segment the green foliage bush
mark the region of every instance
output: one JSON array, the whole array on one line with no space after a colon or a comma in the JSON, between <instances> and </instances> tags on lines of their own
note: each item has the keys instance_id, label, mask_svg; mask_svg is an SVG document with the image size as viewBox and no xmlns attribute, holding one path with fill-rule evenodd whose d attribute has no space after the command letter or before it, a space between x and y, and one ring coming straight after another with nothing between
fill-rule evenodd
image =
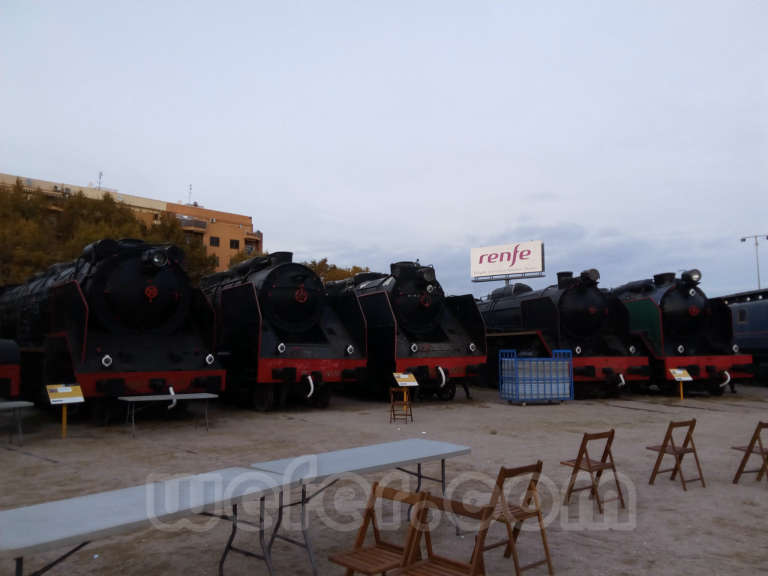
<instances>
[{"instance_id":1,"label":"green foliage bush","mask_svg":"<svg viewBox=\"0 0 768 576\"><path fill-rule=\"evenodd\" d=\"M0 185L0 285L21 283L31 276L55 263L69 261L78 257L86 244L105 238L137 238L152 243L173 243L185 251L185 267L194 284L204 275L212 273L215 268L215 257L207 255L202 244L189 241L176 218L164 213L156 224L147 226L137 218L131 208L116 201L108 194L101 200L87 198L80 192L66 198L49 197L40 191L30 192L24 190L20 180L12 187Z\"/></svg>"}]
</instances>

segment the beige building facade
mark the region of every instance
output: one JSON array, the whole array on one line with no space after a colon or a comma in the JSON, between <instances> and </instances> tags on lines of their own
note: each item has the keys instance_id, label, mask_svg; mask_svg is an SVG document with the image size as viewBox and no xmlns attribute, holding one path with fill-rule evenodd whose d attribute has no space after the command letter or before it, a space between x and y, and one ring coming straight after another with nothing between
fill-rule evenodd
<instances>
[{"instance_id":1,"label":"beige building facade","mask_svg":"<svg viewBox=\"0 0 768 576\"><path fill-rule=\"evenodd\" d=\"M62 197L81 192L88 198L101 199L105 194L111 196L117 201L128 205L145 224L150 225L160 221L160 216L164 213L172 214L178 219L188 239L194 242L200 242L205 246L207 253L217 256L217 271L227 270L232 256L242 251L254 255L263 252L263 235L261 231L253 229L252 217L248 216L208 209L196 204L176 204L122 193L115 189L95 186L84 186L61 183L0 173L0 185L14 186L18 178L26 190L33 191L40 190L46 194Z\"/></svg>"}]
</instances>

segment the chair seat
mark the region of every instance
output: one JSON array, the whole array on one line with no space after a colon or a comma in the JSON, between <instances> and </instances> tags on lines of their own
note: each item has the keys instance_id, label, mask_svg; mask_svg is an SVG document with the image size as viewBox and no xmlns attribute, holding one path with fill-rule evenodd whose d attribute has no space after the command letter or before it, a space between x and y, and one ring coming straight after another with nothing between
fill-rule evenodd
<instances>
[{"instance_id":1,"label":"chair seat","mask_svg":"<svg viewBox=\"0 0 768 576\"><path fill-rule=\"evenodd\" d=\"M695 449L691 447L688 448L667 446L665 448L661 445L654 446L650 446L646 447L646 449L658 452L663 452L667 454L676 455L691 453L695 453Z\"/></svg>"},{"instance_id":2,"label":"chair seat","mask_svg":"<svg viewBox=\"0 0 768 576\"><path fill-rule=\"evenodd\" d=\"M581 461L580 465L577 467L581 470L590 471L597 471L610 469L612 465L608 462L604 462L584 457ZM572 467L576 467L578 459L573 459L571 460L561 461L561 464Z\"/></svg>"},{"instance_id":3,"label":"chair seat","mask_svg":"<svg viewBox=\"0 0 768 576\"><path fill-rule=\"evenodd\" d=\"M520 521L538 516L536 510L527 510L515 505L508 504L506 507L507 515L512 516L515 520ZM505 515L504 504L503 502L498 502L495 507L492 516L493 519L497 521L503 521Z\"/></svg>"},{"instance_id":4,"label":"chair seat","mask_svg":"<svg viewBox=\"0 0 768 576\"><path fill-rule=\"evenodd\" d=\"M753 454L764 455L768 455L768 449L760 450L760 448L756 446L752 449L751 453ZM738 450L744 452L748 452L750 447L746 446L742 446L738 447L735 446L731 449Z\"/></svg>"},{"instance_id":5,"label":"chair seat","mask_svg":"<svg viewBox=\"0 0 768 576\"><path fill-rule=\"evenodd\" d=\"M433 558L414 563L406 568L400 574L404 576L466 576L468 573L469 566L456 563L438 558Z\"/></svg>"},{"instance_id":6,"label":"chair seat","mask_svg":"<svg viewBox=\"0 0 768 576\"><path fill-rule=\"evenodd\" d=\"M395 569L401 564L403 552L401 548L378 545L353 550L330 556L329 560L344 567L353 569L354 571L369 575L378 574Z\"/></svg>"}]
</instances>

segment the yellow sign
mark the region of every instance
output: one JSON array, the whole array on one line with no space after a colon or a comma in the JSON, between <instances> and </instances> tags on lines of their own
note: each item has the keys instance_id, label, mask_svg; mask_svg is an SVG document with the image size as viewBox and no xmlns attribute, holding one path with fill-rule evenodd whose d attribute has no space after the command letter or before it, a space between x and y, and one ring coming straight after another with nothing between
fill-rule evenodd
<instances>
[{"instance_id":1,"label":"yellow sign","mask_svg":"<svg viewBox=\"0 0 768 576\"><path fill-rule=\"evenodd\" d=\"M71 385L46 385L47 391L51 405L58 405L84 402L83 394L80 386L75 384Z\"/></svg>"},{"instance_id":2,"label":"yellow sign","mask_svg":"<svg viewBox=\"0 0 768 576\"><path fill-rule=\"evenodd\" d=\"M681 382L687 381L691 381L694 379L690 375L686 369L669 369L669 371L672 376L676 381Z\"/></svg>"},{"instance_id":3,"label":"yellow sign","mask_svg":"<svg viewBox=\"0 0 768 576\"><path fill-rule=\"evenodd\" d=\"M414 387L419 385L414 374L410 373L393 373L393 375L397 385L401 387Z\"/></svg>"}]
</instances>

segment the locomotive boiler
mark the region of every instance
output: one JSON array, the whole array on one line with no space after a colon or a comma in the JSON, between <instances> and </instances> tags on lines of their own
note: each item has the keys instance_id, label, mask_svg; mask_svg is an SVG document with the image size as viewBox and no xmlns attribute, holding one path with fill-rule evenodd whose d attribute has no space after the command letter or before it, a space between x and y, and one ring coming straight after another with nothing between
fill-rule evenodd
<instances>
[{"instance_id":1,"label":"locomotive boiler","mask_svg":"<svg viewBox=\"0 0 768 576\"><path fill-rule=\"evenodd\" d=\"M255 408L270 409L285 402L290 394L306 397L321 407L329 403L333 384L363 379L366 362L365 321L356 296L337 299L327 299L322 281L310 268L292 261L292 252L277 252L266 256L253 258L228 271L208 276L202 280L201 286L217 312L218 351L227 369L231 391L240 397L246 395Z\"/></svg>"},{"instance_id":2,"label":"locomotive boiler","mask_svg":"<svg viewBox=\"0 0 768 576\"><path fill-rule=\"evenodd\" d=\"M488 299L481 301L479 306L488 330L489 358L497 358L499 350L506 348L517 350L519 356L550 357L555 349L571 349L573 357L574 392L578 395L589 393L609 394L617 392L628 385L647 381L651 375L643 341L630 333L628 312L616 297L598 288L599 272L590 268L575 278L571 272L559 272L557 284L540 290L532 290L527 284L516 284L495 289ZM488 380L493 383L497 380L497 365L489 365Z\"/></svg>"},{"instance_id":3,"label":"locomotive boiler","mask_svg":"<svg viewBox=\"0 0 768 576\"><path fill-rule=\"evenodd\" d=\"M693 269L682 273L679 278L673 273L656 274L654 278L631 282L613 290L629 310L631 329L642 337L650 350L654 378L658 384L671 388L675 380L669 369L685 369L694 380L685 386L708 389L715 396L722 394L725 386L732 383L733 379L750 377L752 356L739 353L739 347L733 340L731 312L722 298L708 298L699 286L701 275L699 270Z\"/></svg>"},{"instance_id":4,"label":"locomotive boiler","mask_svg":"<svg viewBox=\"0 0 768 576\"><path fill-rule=\"evenodd\" d=\"M486 360L485 327L472 295L446 296L436 277L434 267L412 262L391 263L390 273L362 273L353 278L328 284L329 297L354 294L358 296L365 315L369 348L368 361L369 386L377 393L387 390L393 383L392 372L411 372L416 376L421 392L433 392L443 399L453 399L457 382L478 375Z\"/></svg>"},{"instance_id":5,"label":"locomotive boiler","mask_svg":"<svg viewBox=\"0 0 768 576\"><path fill-rule=\"evenodd\" d=\"M21 285L3 288L0 294L0 336L14 338L21 348L22 386L30 396L39 395L46 383L79 383L86 398L141 394L193 391L219 392L225 385L225 374L213 353L213 312L200 291L192 287L182 266L183 252L173 245L147 244L139 240L120 240L104 239L86 246L78 260L54 265Z\"/></svg>"}]
</instances>

